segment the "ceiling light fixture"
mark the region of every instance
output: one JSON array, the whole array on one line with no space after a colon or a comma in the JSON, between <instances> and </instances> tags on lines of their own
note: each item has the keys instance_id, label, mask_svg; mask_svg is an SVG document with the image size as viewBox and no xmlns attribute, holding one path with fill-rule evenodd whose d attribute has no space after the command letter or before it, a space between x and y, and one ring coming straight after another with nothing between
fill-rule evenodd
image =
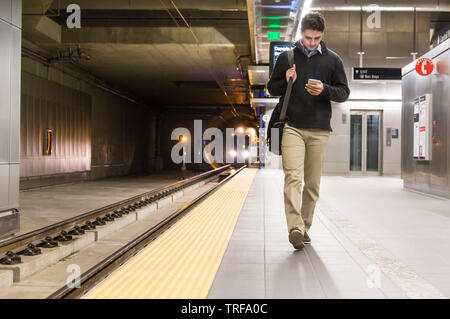
<instances>
[{"instance_id":1,"label":"ceiling light fixture","mask_svg":"<svg viewBox=\"0 0 450 319\"><path fill-rule=\"evenodd\" d=\"M291 5L258 5L258 7L274 9L291 9Z\"/></svg>"},{"instance_id":2,"label":"ceiling light fixture","mask_svg":"<svg viewBox=\"0 0 450 319\"><path fill-rule=\"evenodd\" d=\"M289 19L289 16L277 16L271 17L265 16L261 16L262 19L275 20Z\"/></svg>"},{"instance_id":3,"label":"ceiling light fixture","mask_svg":"<svg viewBox=\"0 0 450 319\"><path fill-rule=\"evenodd\" d=\"M409 57L393 57L395 56L389 57L389 56L384 58L387 60L396 60L405 59L409 59Z\"/></svg>"},{"instance_id":4,"label":"ceiling light fixture","mask_svg":"<svg viewBox=\"0 0 450 319\"><path fill-rule=\"evenodd\" d=\"M301 14L298 25L298 28L294 39L296 43L301 37L301 23L303 18L310 10L312 2L312 0L305 0L303 6Z\"/></svg>"},{"instance_id":5,"label":"ceiling light fixture","mask_svg":"<svg viewBox=\"0 0 450 319\"><path fill-rule=\"evenodd\" d=\"M268 28L273 29L277 29L281 27L282 26L278 23L270 23L268 27Z\"/></svg>"},{"instance_id":6,"label":"ceiling light fixture","mask_svg":"<svg viewBox=\"0 0 450 319\"><path fill-rule=\"evenodd\" d=\"M337 6L333 7L315 7L310 10L317 11L361 11L361 6ZM408 6L377 6L377 10L383 11L402 12L409 12L414 11L414 7ZM416 10L419 11L443 11L437 6L432 7L417 7ZM375 11L373 6L363 6L363 11L371 12Z\"/></svg>"}]
</instances>

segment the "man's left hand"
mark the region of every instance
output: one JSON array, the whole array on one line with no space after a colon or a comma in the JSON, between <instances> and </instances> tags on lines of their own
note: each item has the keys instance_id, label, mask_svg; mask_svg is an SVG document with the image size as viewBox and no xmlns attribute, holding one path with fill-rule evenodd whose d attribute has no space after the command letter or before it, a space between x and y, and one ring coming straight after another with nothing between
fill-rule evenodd
<instances>
[{"instance_id":1,"label":"man's left hand","mask_svg":"<svg viewBox=\"0 0 450 319\"><path fill-rule=\"evenodd\" d=\"M312 95L316 96L322 93L324 86L322 82L320 81L319 80L320 84L316 85L309 84L306 84L305 89Z\"/></svg>"}]
</instances>

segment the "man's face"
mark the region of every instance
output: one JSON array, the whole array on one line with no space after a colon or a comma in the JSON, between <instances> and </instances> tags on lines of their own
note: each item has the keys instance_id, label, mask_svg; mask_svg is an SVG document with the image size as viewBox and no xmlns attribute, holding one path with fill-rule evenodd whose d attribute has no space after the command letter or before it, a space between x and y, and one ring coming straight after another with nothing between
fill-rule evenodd
<instances>
[{"instance_id":1,"label":"man's face","mask_svg":"<svg viewBox=\"0 0 450 319\"><path fill-rule=\"evenodd\" d=\"M303 32L302 33L302 41L303 45L307 50L311 51L317 48L319 45L321 41L323 36L323 32L322 32L315 30L308 29Z\"/></svg>"}]
</instances>

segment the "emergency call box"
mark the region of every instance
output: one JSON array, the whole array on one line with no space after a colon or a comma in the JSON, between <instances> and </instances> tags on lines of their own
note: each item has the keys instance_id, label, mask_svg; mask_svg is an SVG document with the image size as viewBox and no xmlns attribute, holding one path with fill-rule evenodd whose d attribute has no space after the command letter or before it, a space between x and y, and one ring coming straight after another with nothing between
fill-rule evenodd
<instances>
[{"instance_id":1,"label":"emergency call box","mask_svg":"<svg viewBox=\"0 0 450 319\"><path fill-rule=\"evenodd\" d=\"M415 160L423 160L430 161L432 157L432 94L426 94L419 97L414 100L414 117L413 121L414 129L414 150L413 155Z\"/></svg>"}]
</instances>

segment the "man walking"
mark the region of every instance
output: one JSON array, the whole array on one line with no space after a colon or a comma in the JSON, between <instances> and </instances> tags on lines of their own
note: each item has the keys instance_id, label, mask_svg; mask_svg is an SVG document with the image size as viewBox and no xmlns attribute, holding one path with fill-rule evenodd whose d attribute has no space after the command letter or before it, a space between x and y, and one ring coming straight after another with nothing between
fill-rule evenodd
<instances>
[{"instance_id":1,"label":"man walking","mask_svg":"<svg viewBox=\"0 0 450 319\"><path fill-rule=\"evenodd\" d=\"M336 53L326 47L322 40L325 24L323 15L317 12L306 14L301 23L302 39L295 44L294 53L294 66L290 69L287 52L282 53L277 60L273 73L268 84L268 90L274 96L285 95L289 78L292 77L294 82L287 110L287 121L283 131L282 144L282 159L285 176L284 189L284 197L285 211L289 233L289 240L295 249L301 249L312 240L307 233L310 229L316 204L319 197L320 182L324 154L331 130L330 122L332 110L330 101L345 102L348 98L350 91L342 60ZM304 187L302 192L302 179L304 179ZM283 96L280 102L282 106Z\"/></svg>"}]
</instances>

